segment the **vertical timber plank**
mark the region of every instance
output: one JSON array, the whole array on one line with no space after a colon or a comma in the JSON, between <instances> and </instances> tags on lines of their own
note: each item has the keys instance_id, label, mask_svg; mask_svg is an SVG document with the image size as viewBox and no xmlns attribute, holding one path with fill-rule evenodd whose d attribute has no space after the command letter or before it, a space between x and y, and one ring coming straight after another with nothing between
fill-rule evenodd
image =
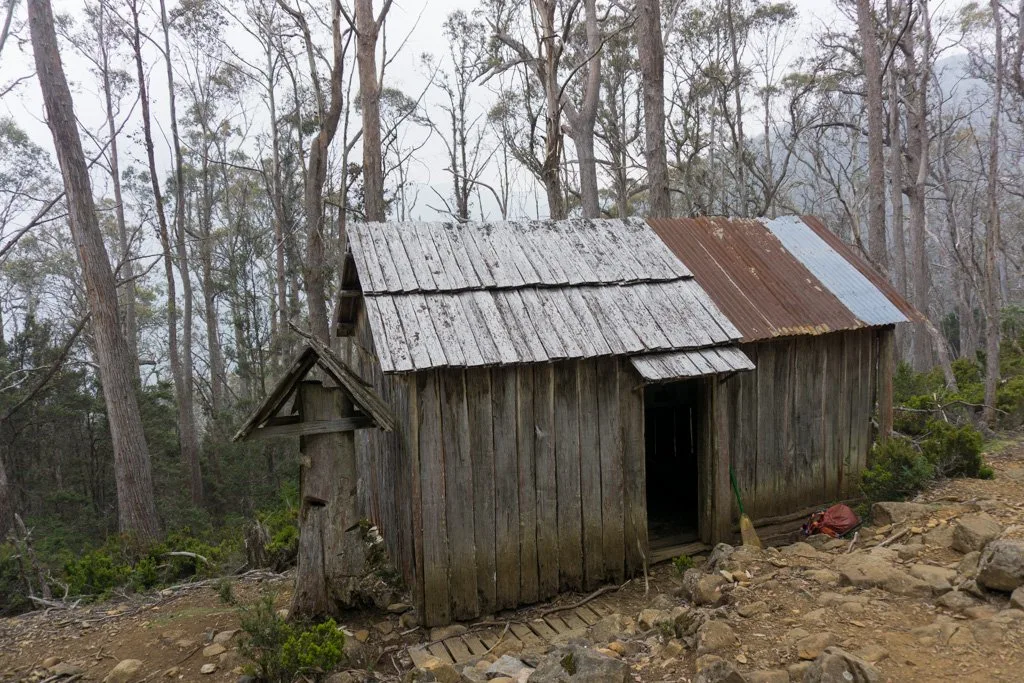
<instances>
[{"instance_id":1,"label":"vertical timber plank","mask_svg":"<svg viewBox=\"0 0 1024 683\"><path fill-rule=\"evenodd\" d=\"M730 491L729 468L731 462L729 424L729 393L725 384L712 378L712 396L714 433L716 448L711 476L711 516L710 527L712 543L724 542L729 543L733 542L732 515L734 501Z\"/></svg>"},{"instance_id":2,"label":"vertical timber plank","mask_svg":"<svg viewBox=\"0 0 1024 683\"><path fill-rule=\"evenodd\" d=\"M559 581L561 590L581 590L583 581L582 517L580 483L580 454L578 361L565 361L554 365L554 415L559 552Z\"/></svg>"},{"instance_id":3,"label":"vertical timber plank","mask_svg":"<svg viewBox=\"0 0 1024 683\"><path fill-rule=\"evenodd\" d=\"M520 603L528 604L539 601L537 540L538 532L536 465L534 453L535 428L534 413L534 370L532 366L521 366L516 369L518 386L517 391L516 425L518 452L520 579Z\"/></svg>"},{"instance_id":4,"label":"vertical timber plank","mask_svg":"<svg viewBox=\"0 0 1024 683\"><path fill-rule=\"evenodd\" d=\"M633 575L641 569L649 552L646 501L646 479L644 405L643 389L638 377L626 360L619 360L619 381L618 385L621 415L624 504L624 543L626 574Z\"/></svg>"},{"instance_id":5,"label":"vertical timber plank","mask_svg":"<svg viewBox=\"0 0 1024 683\"><path fill-rule=\"evenodd\" d=\"M597 422L599 414L597 365L600 361L590 359L579 362L580 478L583 536L584 588L591 590L603 581L604 573L601 490L601 473L599 427Z\"/></svg>"},{"instance_id":6,"label":"vertical timber plank","mask_svg":"<svg viewBox=\"0 0 1024 683\"><path fill-rule=\"evenodd\" d=\"M451 621L448 567L449 556L446 520L445 479L438 383L438 376L436 372L417 373L417 391L419 402L419 441L423 550L424 598L424 625L445 625Z\"/></svg>"},{"instance_id":7,"label":"vertical timber plank","mask_svg":"<svg viewBox=\"0 0 1024 683\"><path fill-rule=\"evenodd\" d=\"M623 463L623 440L619 396L620 387L617 359L599 359L597 365L598 409L597 418L599 422L602 525L602 550L605 567L605 577L622 584L625 572Z\"/></svg>"},{"instance_id":8,"label":"vertical timber plank","mask_svg":"<svg viewBox=\"0 0 1024 683\"><path fill-rule=\"evenodd\" d=\"M474 534L474 516L473 475L469 444L469 431L464 370L446 369L440 371L442 443L444 449L446 517L449 543L449 568L450 594L453 618L459 620L469 619L480 615L478 599Z\"/></svg>"},{"instance_id":9,"label":"vertical timber plank","mask_svg":"<svg viewBox=\"0 0 1024 683\"><path fill-rule=\"evenodd\" d=\"M495 368L491 370L492 386L492 417L494 450L496 597L496 608L501 609L513 607L519 604L520 569L519 522L519 484L516 433L516 368Z\"/></svg>"},{"instance_id":10,"label":"vertical timber plank","mask_svg":"<svg viewBox=\"0 0 1024 683\"><path fill-rule=\"evenodd\" d=\"M476 553L477 587L479 606L482 613L490 613L496 606L495 562L494 449L490 371L486 368L473 368L466 370L467 405L469 418L469 443L472 467L473 495L475 506L474 534Z\"/></svg>"},{"instance_id":11,"label":"vertical timber plank","mask_svg":"<svg viewBox=\"0 0 1024 683\"><path fill-rule=\"evenodd\" d=\"M893 384L895 368L894 353L894 328L890 326L878 331L879 339L878 377L877 381L878 391L879 439L883 441L889 439L892 435L894 418L893 411L893 402L894 388Z\"/></svg>"},{"instance_id":12,"label":"vertical timber plank","mask_svg":"<svg viewBox=\"0 0 1024 683\"><path fill-rule=\"evenodd\" d=\"M557 469L555 455L554 422L554 365L550 363L534 366L534 410L535 430L534 451L536 467L537 541L538 569L538 590L540 600L557 595L559 580L559 546L557 512Z\"/></svg>"},{"instance_id":13,"label":"vertical timber plank","mask_svg":"<svg viewBox=\"0 0 1024 683\"><path fill-rule=\"evenodd\" d=\"M407 438L410 460L412 537L413 543L413 577L412 590L416 609L421 616L426 614L424 586L423 523L419 437L419 424L418 381L414 374L408 380L407 410L409 414Z\"/></svg>"}]
</instances>

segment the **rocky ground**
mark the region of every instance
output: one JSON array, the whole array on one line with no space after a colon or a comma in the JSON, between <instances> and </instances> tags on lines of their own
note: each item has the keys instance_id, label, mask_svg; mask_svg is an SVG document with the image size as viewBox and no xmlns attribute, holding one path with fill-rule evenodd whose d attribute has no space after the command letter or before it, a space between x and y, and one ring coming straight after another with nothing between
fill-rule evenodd
<instances>
[{"instance_id":1,"label":"rocky ground","mask_svg":"<svg viewBox=\"0 0 1024 683\"><path fill-rule=\"evenodd\" d=\"M894 681L1021 681L1024 667L1024 441L1016 439L987 454L997 476L992 480L951 480L931 490L912 503L879 503L854 542L818 537L767 550L719 546L683 574L670 564L656 566L650 576L600 596L599 620L549 638L526 641L501 637L481 655L456 663L429 656L410 659L409 648L450 635L508 624L523 627L557 606L575 606L587 596L563 596L556 602L491 617L486 625L467 624L446 633L415 628L415 615L396 604L392 612L360 614L346 623L350 669L328 678L331 683L377 680L466 682L482 681L547 683L557 681L627 682L686 681L748 683ZM243 675L236 610L220 602L213 583L104 605L39 613L0 621L0 680L70 681L237 680ZM271 590L284 607L288 598L288 578L254 575L238 581L236 592L243 602Z\"/></svg>"}]
</instances>

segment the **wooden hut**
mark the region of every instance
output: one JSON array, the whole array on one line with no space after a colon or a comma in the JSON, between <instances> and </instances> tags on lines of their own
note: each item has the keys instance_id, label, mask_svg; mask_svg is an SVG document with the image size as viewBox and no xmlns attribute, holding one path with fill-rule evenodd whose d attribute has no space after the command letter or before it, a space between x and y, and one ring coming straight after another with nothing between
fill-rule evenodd
<instances>
[{"instance_id":1,"label":"wooden hut","mask_svg":"<svg viewBox=\"0 0 1024 683\"><path fill-rule=\"evenodd\" d=\"M760 223L645 222L633 219L485 224L357 224L350 227L350 255L343 274L336 330L352 340L348 362L397 415L394 432L364 430L355 435L364 511L379 527L412 592L424 623L431 625L467 618L619 580L686 541L731 540L735 516L728 471L731 463L757 517L842 497L868 452L880 344L890 326L906 318L892 297L846 250L832 245L813 228L790 244ZM832 250L850 278L836 295L803 252L812 236ZM842 298L848 294L890 301L885 315L862 318ZM707 247L722 239L735 264L717 262ZM746 275L764 266L771 282L760 288ZM756 326L741 315L744 306L769 318ZM752 356L764 357L768 371L753 370Z\"/></svg>"}]
</instances>

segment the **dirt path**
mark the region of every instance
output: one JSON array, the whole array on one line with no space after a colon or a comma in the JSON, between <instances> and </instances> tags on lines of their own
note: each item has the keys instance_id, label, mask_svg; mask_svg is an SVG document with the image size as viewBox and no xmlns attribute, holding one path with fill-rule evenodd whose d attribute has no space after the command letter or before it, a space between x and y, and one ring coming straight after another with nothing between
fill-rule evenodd
<instances>
[{"instance_id":1,"label":"dirt path","mask_svg":"<svg viewBox=\"0 0 1024 683\"><path fill-rule=\"evenodd\" d=\"M1005 537L1024 538L1024 437L1001 443L987 457L997 476L992 480L951 480L931 489L918 501L933 505L922 517L891 525L862 528L852 554L848 542L790 546L757 553L742 551L723 563L731 580L707 573L709 583L722 583L720 606L686 607L684 579L670 563L653 568L646 587L640 578L591 602L587 609L541 616L553 607L580 601L580 595L494 617L491 626L476 628L422 651L415 648L431 638L423 629L406 629L399 614L361 613L345 623L353 667L351 680L396 680L412 665L408 645L422 665L425 653L449 659L454 653L471 662L508 653L534 665L551 645L582 638L625 661L635 681L692 681L700 667L717 657L729 661L751 681L799 680L816 648L834 644L872 663L885 681L1024 681L1024 611L1009 609L1009 596L991 592L982 599L965 598L955 610L943 605L940 593L922 589L918 578L905 585L902 578L926 568L960 582L966 578L962 554L951 548L952 530L962 517L984 511L998 522ZM137 659L144 662L134 680L235 681L244 663L237 651L238 638L224 634L238 628L238 611L220 600L214 583L70 610L56 610L0 620L0 680L100 680L122 659ZM238 580L234 592L242 603L271 592L281 607L287 606L291 583L287 578L264 576ZM849 585L850 563L871 561L897 572L892 585ZM647 621L673 617L680 639L664 625L644 631ZM722 628L695 630L708 620L724 624L731 635ZM206 648L219 633L226 651ZM599 635L597 623L616 626L615 633ZM215 672L201 675L200 668L213 663ZM887 548L868 550L896 536ZM721 642L709 642L713 630Z\"/></svg>"}]
</instances>

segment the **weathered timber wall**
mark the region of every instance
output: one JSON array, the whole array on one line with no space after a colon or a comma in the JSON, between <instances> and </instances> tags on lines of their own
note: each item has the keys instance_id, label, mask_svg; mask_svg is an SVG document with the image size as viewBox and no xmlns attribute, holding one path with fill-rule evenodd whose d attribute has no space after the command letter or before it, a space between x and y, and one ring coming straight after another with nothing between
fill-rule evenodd
<instances>
[{"instance_id":1,"label":"weathered timber wall","mask_svg":"<svg viewBox=\"0 0 1024 683\"><path fill-rule=\"evenodd\" d=\"M409 431L419 474L418 496L414 501L414 516L420 519L417 553L422 555L421 613L427 625L442 624L552 597L564 589L590 589L608 580L619 581L642 565L640 547L647 548L646 507L644 484L643 392L639 388L639 378L627 363L617 358L495 368L447 369L417 373L410 378L410 411L415 421Z\"/></svg>"},{"instance_id":2,"label":"weathered timber wall","mask_svg":"<svg viewBox=\"0 0 1024 683\"><path fill-rule=\"evenodd\" d=\"M871 443L871 420L875 403L879 337L892 331L878 328L773 340L745 345L744 350L757 366L754 371L735 374L717 386L723 398L726 424L723 437L730 455L748 514L755 519L789 513L802 508L856 495L857 475L865 466Z\"/></svg>"},{"instance_id":3,"label":"weathered timber wall","mask_svg":"<svg viewBox=\"0 0 1024 683\"><path fill-rule=\"evenodd\" d=\"M408 447L410 432L409 397L408 381L404 376L383 375L375 354L373 340L366 318L364 307L360 306L357 315L349 362L357 374L372 386L378 394L395 412L398 427L394 432L388 433L375 429L364 429L355 431L355 442L359 481L359 494L360 514L377 525L384 539L390 557L406 582L415 589L416 566L414 549L413 488L416 483L412 477L413 465L410 458L414 451Z\"/></svg>"}]
</instances>

